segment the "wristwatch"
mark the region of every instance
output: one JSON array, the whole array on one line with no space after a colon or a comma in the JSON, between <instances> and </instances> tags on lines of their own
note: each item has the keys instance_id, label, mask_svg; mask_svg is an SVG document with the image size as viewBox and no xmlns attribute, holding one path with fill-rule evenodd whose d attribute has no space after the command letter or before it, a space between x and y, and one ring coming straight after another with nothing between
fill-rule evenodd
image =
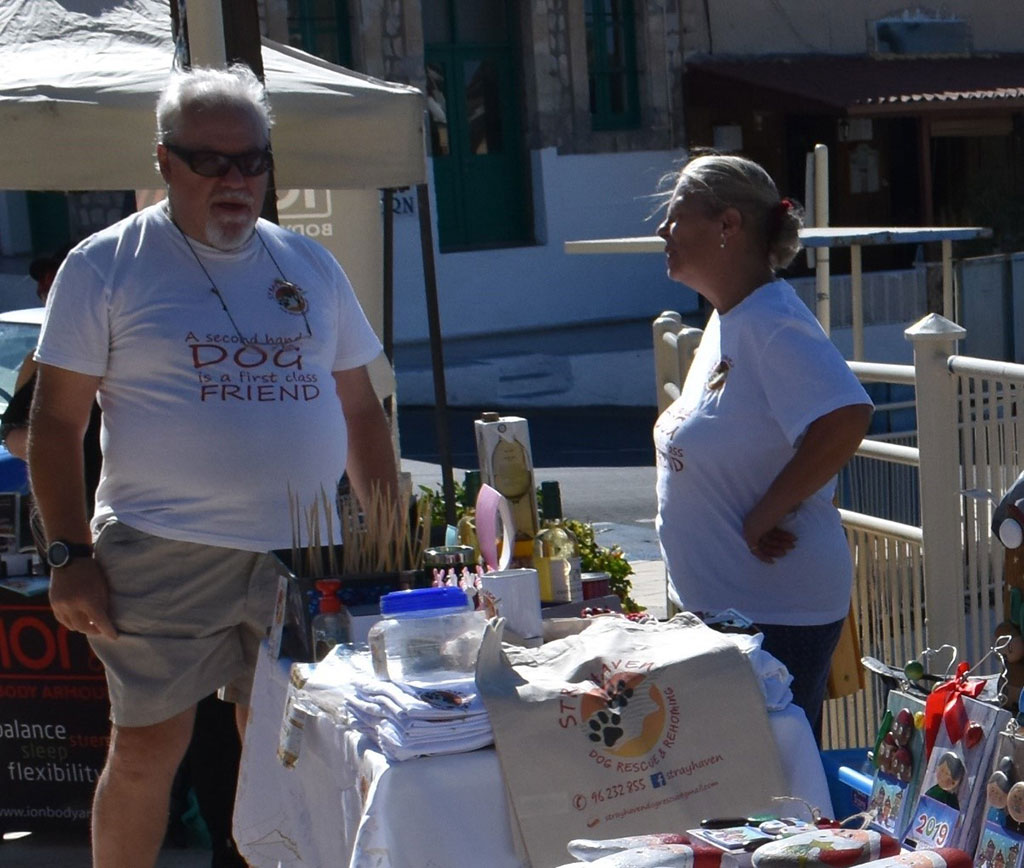
<instances>
[{"instance_id":1,"label":"wristwatch","mask_svg":"<svg viewBox=\"0 0 1024 868\"><path fill-rule=\"evenodd\" d=\"M62 540L55 540L49 544L47 551L47 562L51 568L58 568L66 566L75 558L84 558L91 557L93 553L93 548L92 544L73 543Z\"/></svg>"}]
</instances>

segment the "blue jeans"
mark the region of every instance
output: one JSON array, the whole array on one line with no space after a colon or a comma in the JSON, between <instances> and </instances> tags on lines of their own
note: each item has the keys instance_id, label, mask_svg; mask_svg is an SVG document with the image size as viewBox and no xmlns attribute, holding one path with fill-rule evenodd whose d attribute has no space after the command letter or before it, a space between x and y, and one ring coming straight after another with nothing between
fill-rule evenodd
<instances>
[{"instance_id":1,"label":"blue jeans","mask_svg":"<svg viewBox=\"0 0 1024 868\"><path fill-rule=\"evenodd\" d=\"M838 642L845 618L829 624L808 626L772 625L757 624L764 636L762 647L785 665L793 677L791 688L793 693L793 702L805 711L819 746L821 741L821 712L826 690L832 655Z\"/></svg>"}]
</instances>

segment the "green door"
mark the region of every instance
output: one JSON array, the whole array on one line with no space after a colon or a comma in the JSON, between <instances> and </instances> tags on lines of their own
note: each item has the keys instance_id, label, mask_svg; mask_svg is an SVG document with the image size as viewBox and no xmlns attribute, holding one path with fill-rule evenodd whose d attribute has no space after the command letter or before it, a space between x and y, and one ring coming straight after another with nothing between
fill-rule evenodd
<instances>
[{"instance_id":1,"label":"green door","mask_svg":"<svg viewBox=\"0 0 1024 868\"><path fill-rule=\"evenodd\" d=\"M532 229L529 218L528 187L519 118L517 71L508 3L503 0L427 0L423 3L428 101L440 248L445 251L532 243Z\"/></svg>"}]
</instances>

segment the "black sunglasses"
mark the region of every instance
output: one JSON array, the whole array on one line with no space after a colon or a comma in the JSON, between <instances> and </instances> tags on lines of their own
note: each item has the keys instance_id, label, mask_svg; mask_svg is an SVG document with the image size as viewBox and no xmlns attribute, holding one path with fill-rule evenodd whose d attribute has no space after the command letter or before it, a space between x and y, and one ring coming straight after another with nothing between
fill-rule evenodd
<instances>
[{"instance_id":1,"label":"black sunglasses","mask_svg":"<svg viewBox=\"0 0 1024 868\"><path fill-rule=\"evenodd\" d=\"M270 149L249 151L241 154L232 155L210 150L192 150L164 142L164 147L184 161L192 172L204 177L224 177L234 165L244 177L252 177L261 175L269 171L273 165L273 157Z\"/></svg>"}]
</instances>

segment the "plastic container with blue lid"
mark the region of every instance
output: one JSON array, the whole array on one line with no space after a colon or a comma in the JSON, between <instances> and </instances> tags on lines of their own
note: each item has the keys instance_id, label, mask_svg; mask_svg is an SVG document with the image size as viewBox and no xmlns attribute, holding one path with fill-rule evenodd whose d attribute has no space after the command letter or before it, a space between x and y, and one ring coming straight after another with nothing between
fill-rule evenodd
<instances>
[{"instance_id":1,"label":"plastic container with blue lid","mask_svg":"<svg viewBox=\"0 0 1024 868\"><path fill-rule=\"evenodd\" d=\"M368 638L375 673L382 679L413 684L431 684L473 675L485 623L483 613L472 610L469 598L462 589L455 587L436 587L393 592L381 597L380 604L382 619L371 628Z\"/></svg>"},{"instance_id":2,"label":"plastic container with blue lid","mask_svg":"<svg viewBox=\"0 0 1024 868\"><path fill-rule=\"evenodd\" d=\"M469 610L470 604L468 596L460 587L434 587L392 592L380 597L380 610L383 617L429 617L447 614L455 614Z\"/></svg>"}]
</instances>

